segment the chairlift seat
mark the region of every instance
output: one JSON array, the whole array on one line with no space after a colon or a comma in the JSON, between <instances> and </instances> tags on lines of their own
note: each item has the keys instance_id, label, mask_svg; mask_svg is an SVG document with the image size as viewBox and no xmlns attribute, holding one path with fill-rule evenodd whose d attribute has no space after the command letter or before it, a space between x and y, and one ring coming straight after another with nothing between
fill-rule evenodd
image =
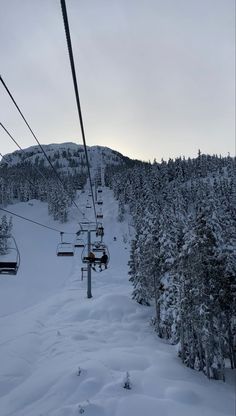
<instances>
[{"instance_id":1,"label":"chairlift seat","mask_svg":"<svg viewBox=\"0 0 236 416\"><path fill-rule=\"evenodd\" d=\"M104 250L104 248L100 247L95 248L97 247L93 248L93 252L103 252Z\"/></svg>"},{"instance_id":2,"label":"chairlift seat","mask_svg":"<svg viewBox=\"0 0 236 416\"><path fill-rule=\"evenodd\" d=\"M76 242L74 245L75 248L82 248L86 245L85 244L81 242L80 244L80 242Z\"/></svg>"},{"instance_id":3,"label":"chairlift seat","mask_svg":"<svg viewBox=\"0 0 236 416\"><path fill-rule=\"evenodd\" d=\"M57 256L74 256L74 245L73 245L69 243L59 243L57 249Z\"/></svg>"},{"instance_id":4,"label":"chairlift seat","mask_svg":"<svg viewBox=\"0 0 236 416\"><path fill-rule=\"evenodd\" d=\"M5 254L1 254L0 257L0 274L16 275L20 265L20 255L18 247L14 238L12 235L2 236L1 234L0 238L7 239L7 251Z\"/></svg>"},{"instance_id":5,"label":"chairlift seat","mask_svg":"<svg viewBox=\"0 0 236 416\"><path fill-rule=\"evenodd\" d=\"M103 205L103 201L97 201L98 206L99 205Z\"/></svg>"},{"instance_id":6,"label":"chairlift seat","mask_svg":"<svg viewBox=\"0 0 236 416\"><path fill-rule=\"evenodd\" d=\"M100 264L101 262L100 258L96 258L91 261L91 260L89 257L85 256L82 261L84 263L89 263L91 262L91 264Z\"/></svg>"},{"instance_id":7,"label":"chairlift seat","mask_svg":"<svg viewBox=\"0 0 236 416\"><path fill-rule=\"evenodd\" d=\"M1 260L0 265L0 274L16 274L18 269L18 265L16 261L12 262L14 261L9 262L9 261L2 262Z\"/></svg>"},{"instance_id":8,"label":"chairlift seat","mask_svg":"<svg viewBox=\"0 0 236 416\"><path fill-rule=\"evenodd\" d=\"M105 244L101 242L96 242L92 244L92 252L101 252L106 251L107 248Z\"/></svg>"},{"instance_id":9,"label":"chairlift seat","mask_svg":"<svg viewBox=\"0 0 236 416\"><path fill-rule=\"evenodd\" d=\"M97 214L97 218L99 219L100 217L102 219L103 218L103 214Z\"/></svg>"},{"instance_id":10,"label":"chairlift seat","mask_svg":"<svg viewBox=\"0 0 236 416\"><path fill-rule=\"evenodd\" d=\"M85 246L84 241L81 239L76 239L74 245L75 248L80 248Z\"/></svg>"}]
</instances>

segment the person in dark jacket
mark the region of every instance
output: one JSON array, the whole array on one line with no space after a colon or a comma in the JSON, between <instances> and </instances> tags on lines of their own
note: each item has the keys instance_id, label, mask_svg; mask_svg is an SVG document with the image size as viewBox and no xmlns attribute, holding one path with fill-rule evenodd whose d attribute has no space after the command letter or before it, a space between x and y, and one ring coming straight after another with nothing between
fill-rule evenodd
<instances>
[{"instance_id":1,"label":"person in dark jacket","mask_svg":"<svg viewBox=\"0 0 236 416\"><path fill-rule=\"evenodd\" d=\"M100 259L100 263L99 267L101 272L102 270L102 266L103 264L106 270L107 268L108 257L107 255L105 251L104 250L102 257Z\"/></svg>"}]
</instances>

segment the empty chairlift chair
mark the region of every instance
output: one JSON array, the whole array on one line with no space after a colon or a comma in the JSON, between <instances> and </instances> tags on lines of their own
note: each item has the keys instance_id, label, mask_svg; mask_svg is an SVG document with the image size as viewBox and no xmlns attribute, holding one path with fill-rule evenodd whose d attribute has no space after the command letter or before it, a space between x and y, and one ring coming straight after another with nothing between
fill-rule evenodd
<instances>
[{"instance_id":1,"label":"empty chairlift chair","mask_svg":"<svg viewBox=\"0 0 236 416\"><path fill-rule=\"evenodd\" d=\"M74 256L74 244L73 244L66 242L63 241L63 232L61 232L61 241L58 245L57 248L57 253L56 251L57 256Z\"/></svg>"},{"instance_id":2,"label":"empty chairlift chair","mask_svg":"<svg viewBox=\"0 0 236 416\"><path fill-rule=\"evenodd\" d=\"M96 242L92 243L92 252L97 253L97 252L100 253L104 251L107 251L107 246L103 243L98 241L94 241Z\"/></svg>"},{"instance_id":3,"label":"empty chairlift chair","mask_svg":"<svg viewBox=\"0 0 236 416\"><path fill-rule=\"evenodd\" d=\"M9 235L5 236L4 235L0 235L0 274L11 275L16 275L19 268L20 262L20 254L15 240L13 236Z\"/></svg>"},{"instance_id":4,"label":"empty chairlift chair","mask_svg":"<svg viewBox=\"0 0 236 416\"><path fill-rule=\"evenodd\" d=\"M78 237L76 237L74 245L75 248L83 248L85 245L83 239L82 239Z\"/></svg>"}]
</instances>

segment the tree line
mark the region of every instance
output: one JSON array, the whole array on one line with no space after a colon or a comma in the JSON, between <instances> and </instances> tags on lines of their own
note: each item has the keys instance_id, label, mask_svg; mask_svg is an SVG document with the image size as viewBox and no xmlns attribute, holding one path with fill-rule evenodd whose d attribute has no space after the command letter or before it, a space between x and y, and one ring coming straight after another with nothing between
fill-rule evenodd
<instances>
[{"instance_id":1,"label":"tree line","mask_svg":"<svg viewBox=\"0 0 236 416\"><path fill-rule=\"evenodd\" d=\"M39 168L36 163L37 169L30 162L22 161L22 162L12 166L9 164L2 162L0 166L0 204L3 206L17 202L24 202L35 199L48 202L48 211L55 221L66 222L67 220L69 210L76 193L76 189L81 189L86 182L87 176L82 165L81 168L68 171L60 171L60 182L54 172L48 167L41 165Z\"/></svg>"},{"instance_id":2,"label":"tree line","mask_svg":"<svg viewBox=\"0 0 236 416\"><path fill-rule=\"evenodd\" d=\"M115 197L119 200L119 211L118 218L121 222L126 214L131 215L136 234L132 242L129 265L129 278L133 285L133 298L142 305L154 305L155 315L153 319L153 325L159 337L166 339L173 344L178 344L179 355L186 366L202 372L209 378L225 380L225 366L230 363L231 368L236 368L236 195L235 158L204 155L199 151L198 157L191 159L178 158L174 160L150 163L139 162L124 166L106 168L106 185L113 189Z\"/></svg>"}]
</instances>

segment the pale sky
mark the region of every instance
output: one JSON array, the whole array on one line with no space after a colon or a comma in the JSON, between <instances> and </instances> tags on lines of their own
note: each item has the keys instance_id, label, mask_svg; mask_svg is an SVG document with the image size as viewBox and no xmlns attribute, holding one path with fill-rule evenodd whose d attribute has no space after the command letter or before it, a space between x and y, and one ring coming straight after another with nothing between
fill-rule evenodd
<instances>
[{"instance_id":1,"label":"pale sky","mask_svg":"<svg viewBox=\"0 0 236 416\"><path fill-rule=\"evenodd\" d=\"M66 0L80 93L87 144L107 146L133 158L152 161L177 157L181 155L195 157L199 148L204 153L235 154L235 0ZM62 17L59 0L0 0L0 73L42 144L66 142L70 141L82 144L79 122L77 114ZM27 130L4 90L0 84L0 120L9 130L23 148L36 144ZM17 149L4 132L0 130L0 152L4 154Z\"/></svg>"}]
</instances>

